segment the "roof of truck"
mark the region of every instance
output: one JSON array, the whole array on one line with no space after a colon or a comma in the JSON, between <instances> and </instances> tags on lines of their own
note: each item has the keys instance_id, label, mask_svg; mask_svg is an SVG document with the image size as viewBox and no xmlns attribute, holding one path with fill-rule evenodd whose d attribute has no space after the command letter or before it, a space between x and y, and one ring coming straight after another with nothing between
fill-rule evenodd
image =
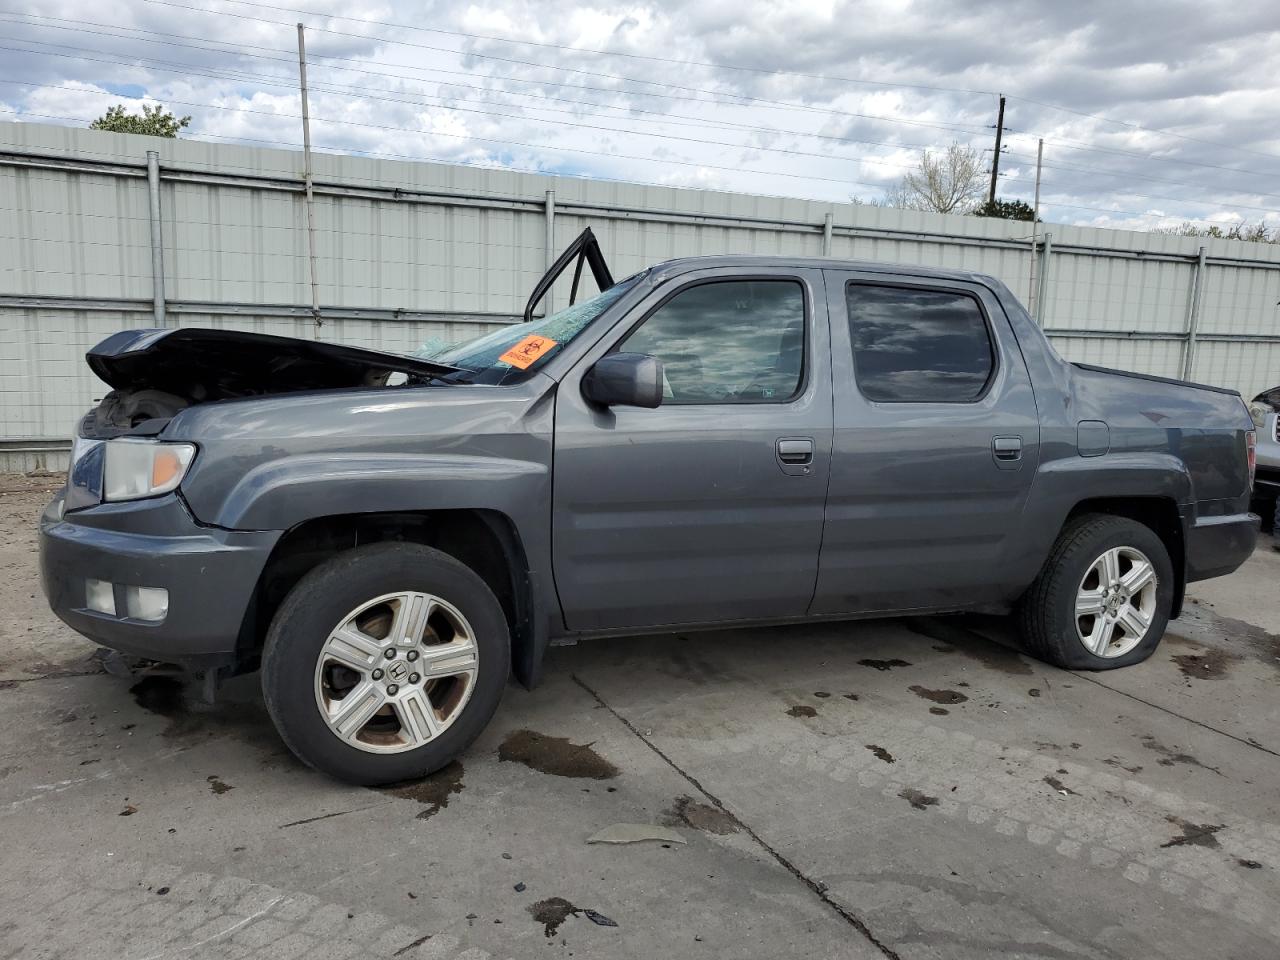
<instances>
[{"instance_id":1,"label":"roof of truck","mask_svg":"<svg viewBox=\"0 0 1280 960\"><path fill-rule=\"evenodd\" d=\"M969 281L995 286L1000 282L989 275L972 271L917 264L895 263L861 260L848 260L819 257L765 255L710 255L669 259L653 265L651 269L683 271L721 267L800 267L812 269L854 270L859 271Z\"/></svg>"}]
</instances>

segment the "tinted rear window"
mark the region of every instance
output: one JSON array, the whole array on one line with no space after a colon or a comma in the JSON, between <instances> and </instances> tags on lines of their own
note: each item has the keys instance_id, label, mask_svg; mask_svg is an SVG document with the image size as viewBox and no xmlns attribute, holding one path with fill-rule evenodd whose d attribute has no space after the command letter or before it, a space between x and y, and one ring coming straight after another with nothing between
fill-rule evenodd
<instances>
[{"instance_id":1,"label":"tinted rear window","mask_svg":"<svg viewBox=\"0 0 1280 960\"><path fill-rule=\"evenodd\" d=\"M857 383L862 393L871 400L897 402L967 402L982 395L995 367L992 345L983 313L974 297L958 292L850 283L845 288Z\"/></svg>"}]
</instances>

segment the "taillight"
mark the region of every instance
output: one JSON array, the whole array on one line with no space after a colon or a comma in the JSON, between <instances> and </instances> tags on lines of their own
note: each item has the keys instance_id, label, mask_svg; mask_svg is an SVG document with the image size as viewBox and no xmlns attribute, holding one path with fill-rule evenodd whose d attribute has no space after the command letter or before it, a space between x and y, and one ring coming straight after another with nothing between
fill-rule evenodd
<instances>
[{"instance_id":1,"label":"taillight","mask_svg":"<svg viewBox=\"0 0 1280 960\"><path fill-rule=\"evenodd\" d=\"M1256 431L1250 430L1245 433L1248 466L1249 484L1252 489L1256 471Z\"/></svg>"}]
</instances>

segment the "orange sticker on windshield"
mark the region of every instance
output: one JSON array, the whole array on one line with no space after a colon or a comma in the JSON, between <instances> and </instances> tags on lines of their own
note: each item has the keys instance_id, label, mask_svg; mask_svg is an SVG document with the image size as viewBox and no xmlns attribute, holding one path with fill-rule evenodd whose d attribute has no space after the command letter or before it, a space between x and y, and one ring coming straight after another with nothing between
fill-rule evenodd
<instances>
[{"instance_id":1,"label":"orange sticker on windshield","mask_svg":"<svg viewBox=\"0 0 1280 960\"><path fill-rule=\"evenodd\" d=\"M557 341L542 336L534 335L525 338L513 346L500 356L499 360L519 369L526 369L557 344Z\"/></svg>"}]
</instances>

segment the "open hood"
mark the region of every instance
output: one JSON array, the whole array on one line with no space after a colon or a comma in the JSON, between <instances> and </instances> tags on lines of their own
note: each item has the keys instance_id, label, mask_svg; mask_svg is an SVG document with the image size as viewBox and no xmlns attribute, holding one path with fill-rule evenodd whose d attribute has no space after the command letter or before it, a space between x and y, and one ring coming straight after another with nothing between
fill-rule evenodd
<instances>
[{"instance_id":1,"label":"open hood","mask_svg":"<svg viewBox=\"0 0 1280 960\"><path fill-rule=\"evenodd\" d=\"M411 377L428 377L454 371L450 366L398 354L286 337L238 331L198 328L126 330L106 338L85 355L92 372L119 391L157 390L193 402L317 389L383 385L390 373L403 373Z\"/></svg>"}]
</instances>

